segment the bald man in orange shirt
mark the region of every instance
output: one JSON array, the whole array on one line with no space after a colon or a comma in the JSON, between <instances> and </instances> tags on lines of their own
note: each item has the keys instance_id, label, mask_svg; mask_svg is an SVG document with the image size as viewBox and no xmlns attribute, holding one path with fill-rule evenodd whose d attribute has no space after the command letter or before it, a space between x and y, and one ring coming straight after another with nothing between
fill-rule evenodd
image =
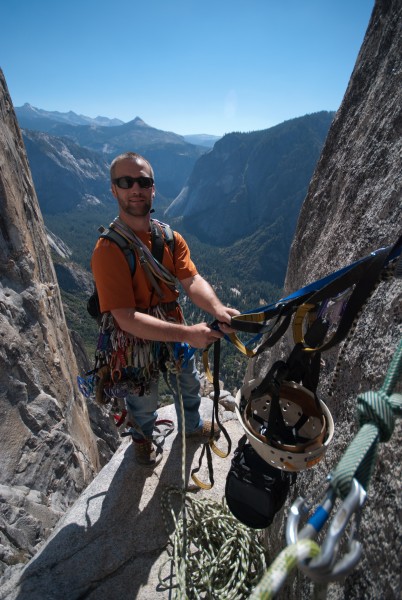
<instances>
[{"instance_id":1,"label":"bald man in orange shirt","mask_svg":"<svg viewBox=\"0 0 402 600\"><path fill-rule=\"evenodd\" d=\"M232 316L238 314L237 310L223 305L208 282L200 275L191 259L187 244L181 235L174 231L174 252L165 243L161 264L155 264L150 251L152 243L150 214L155 193L154 173L151 165L146 159L136 153L128 152L115 158L110 167L112 193L118 203L119 215L115 222L116 230L132 240L136 248L136 268L133 276L126 258L116 243L107 239L99 238L93 253L91 265L98 293L101 312L108 315L112 321L115 335L124 337L125 348L134 354L124 358L155 375L146 386L133 384L125 399L128 412L136 426L131 429L137 462L142 465L153 467L162 459L162 452L152 439L158 403L158 370L155 366L156 361L161 362L161 356L155 356L156 348L161 355L176 342L195 348L204 348L231 331L230 324ZM186 436L206 441L210 437L212 426L211 422L202 420L199 413L200 398L200 382L193 357L182 365L178 374L184 407ZM177 300L179 295L175 285L178 280L188 297L200 308L211 315L219 324L219 330L213 329L205 322L192 325L185 325ZM165 376L173 393L180 431L182 426L176 376L165 370ZM143 364L151 354L152 365ZM163 231L163 226L157 221L152 222ZM148 262L139 260L140 255L147 258Z\"/></svg>"}]
</instances>

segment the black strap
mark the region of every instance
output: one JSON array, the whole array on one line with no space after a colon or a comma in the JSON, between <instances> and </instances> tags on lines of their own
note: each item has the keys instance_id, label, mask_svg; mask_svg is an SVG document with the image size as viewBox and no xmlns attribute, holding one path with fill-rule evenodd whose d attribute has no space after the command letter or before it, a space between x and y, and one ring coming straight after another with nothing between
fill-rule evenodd
<instances>
[{"instance_id":1,"label":"black strap","mask_svg":"<svg viewBox=\"0 0 402 600\"><path fill-rule=\"evenodd\" d=\"M216 454L218 451L214 443L214 424L215 420L227 441L228 449L226 454L219 452L218 456L225 457L231 453L231 439L227 431L220 421L219 414L219 399L220 395L219 376L221 340L219 338L214 344L214 367L213 380L214 392L213 407L211 427L211 435L209 440L204 445L199 459L198 466L191 471L191 476L196 483L208 489L208 487L213 487L214 483L212 457L211 448ZM210 484L210 486L199 481L196 475L201 469L204 453L207 457L208 473Z\"/></svg>"},{"instance_id":2,"label":"black strap","mask_svg":"<svg viewBox=\"0 0 402 600\"><path fill-rule=\"evenodd\" d=\"M214 398L213 402L214 406L211 433L211 439L213 439L213 433L214 417L227 442L228 446L227 454L230 454L231 450L231 439L226 429L222 424L219 417L219 407L220 387L219 382L220 364L220 360L221 340L219 339L214 342L214 371L213 378L214 394Z\"/></svg>"},{"instance_id":3,"label":"black strap","mask_svg":"<svg viewBox=\"0 0 402 600\"><path fill-rule=\"evenodd\" d=\"M356 317L375 288L380 276L381 271L390 253L388 248L381 250L373 256L363 275L357 283L348 301L344 312L334 335L325 343L320 348L320 352L327 350L342 341L347 335Z\"/></svg>"},{"instance_id":4,"label":"black strap","mask_svg":"<svg viewBox=\"0 0 402 600\"><path fill-rule=\"evenodd\" d=\"M109 228L104 230L99 237L108 239L117 244L124 254L130 267L131 274L134 275L136 268L136 261L135 246L128 241L113 228L112 224ZM162 264L163 261L165 242L171 247L174 242L174 235L172 231L172 236L165 240L165 237L161 227L152 219L150 223L151 233L151 252L155 259Z\"/></svg>"},{"instance_id":5,"label":"black strap","mask_svg":"<svg viewBox=\"0 0 402 600\"><path fill-rule=\"evenodd\" d=\"M99 237L105 239L112 241L119 247L124 254L127 261L129 265L131 274L134 275L136 268L136 256L134 250L134 248L126 239L110 226L109 228L104 230Z\"/></svg>"},{"instance_id":6,"label":"black strap","mask_svg":"<svg viewBox=\"0 0 402 600\"><path fill-rule=\"evenodd\" d=\"M287 381L301 382L308 389L313 392L316 404L319 405L316 393L319 379L321 354L318 352L313 354L303 352L303 345L299 343L294 346L286 362L276 361L258 387L252 392L251 396L258 397L266 393L270 393L271 399L270 410L267 422L266 437L271 438L279 437L283 442L294 443L295 436L292 429L297 430L303 426L303 420L299 420L295 427L289 428L285 423L280 406L280 389L282 382ZM327 326L317 319L306 334L306 338L309 344L319 345L324 338L327 330Z\"/></svg>"},{"instance_id":7,"label":"black strap","mask_svg":"<svg viewBox=\"0 0 402 600\"><path fill-rule=\"evenodd\" d=\"M162 263L163 261L165 242L164 236L160 227L151 219L151 241L152 245L151 250L154 257L158 262Z\"/></svg>"},{"instance_id":8,"label":"black strap","mask_svg":"<svg viewBox=\"0 0 402 600\"><path fill-rule=\"evenodd\" d=\"M231 327L236 330L254 334L267 333L267 322L275 316L291 314L303 303L318 303L327 298L334 297L367 277L370 279L370 270L383 262L379 272L373 275L375 282L381 270L392 260L396 258L401 254L402 244L402 237L401 235L393 245L377 250L365 257L305 287L261 311L257 310L255 312L259 320L247 319L247 315L252 312L244 313L244 320L241 320L242 314L232 318ZM378 256L378 264L376 259Z\"/></svg>"}]
</instances>

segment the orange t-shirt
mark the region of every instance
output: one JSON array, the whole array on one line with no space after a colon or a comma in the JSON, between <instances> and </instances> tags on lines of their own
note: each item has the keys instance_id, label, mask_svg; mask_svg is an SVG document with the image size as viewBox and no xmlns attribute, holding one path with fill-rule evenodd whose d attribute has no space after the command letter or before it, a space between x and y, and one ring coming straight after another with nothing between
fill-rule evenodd
<instances>
[{"instance_id":1,"label":"orange t-shirt","mask_svg":"<svg viewBox=\"0 0 402 600\"><path fill-rule=\"evenodd\" d=\"M179 293L172 290L165 284L157 280L164 295L162 299L153 291L152 286L136 254L136 266L134 275L132 278L129 265L123 253L116 243L100 237L95 247L92 257L91 266L99 298L101 313L119 308L136 308L145 310L160 303L168 303L176 300ZM190 252L186 242L179 233L175 232L174 255L165 243L164 247L163 264L179 281L197 274L197 270L190 257ZM150 232L142 232L135 234L140 238L141 242L151 250L152 241Z\"/></svg>"}]
</instances>

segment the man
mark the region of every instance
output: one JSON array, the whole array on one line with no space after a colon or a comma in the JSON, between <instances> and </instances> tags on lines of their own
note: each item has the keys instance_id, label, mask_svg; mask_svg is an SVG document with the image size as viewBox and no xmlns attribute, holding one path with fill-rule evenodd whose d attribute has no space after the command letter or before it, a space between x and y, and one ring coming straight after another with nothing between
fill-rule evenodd
<instances>
[{"instance_id":1,"label":"man","mask_svg":"<svg viewBox=\"0 0 402 600\"><path fill-rule=\"evenodd\" d=\"M231 317L239 312L223 305L207 281L200 276L190 257L188 246L180 234L174 231L174 247L173 252L164 244L162 267L154 261L150 252L152 242L150 214L155 193L154 175L152 167L146 159L136 153L128 152L115 158L111 165L111 190L118 203L119 216L115 221L116 230L136 245L136 267L133 277L126 258L120 248L112 240L100 239L95 247L91 264L99 298L101 312L112 314L117 343L124 340L119 346L125 354L120 357L118 367L130 363L142 368L142 373L152 374L161 358L161 347L166 350L164 343L183 343L195 348L204 348L232 330L229 326ZM161 452L152 441L158 400L157 380L150 381L147 392L142 380L134 383L126 398L126 406L132 420L136 426L131 430L137 463L153 467L161 460ZM183 398L186 436L207 440L211 433L212 422L202 420L199 413L200 397L200 384L193 357L187 362L182 365L178 373L180 392L177 388L176 375L167 374L175 401L179 430L182 426L179 399L179 392ZM199 307L210 314L218 321L220 330L213 329L205 322L192 325L185 325L177 300L178 292L173 284L177 277L189 298Z\"/></svg>"}]
</instances>

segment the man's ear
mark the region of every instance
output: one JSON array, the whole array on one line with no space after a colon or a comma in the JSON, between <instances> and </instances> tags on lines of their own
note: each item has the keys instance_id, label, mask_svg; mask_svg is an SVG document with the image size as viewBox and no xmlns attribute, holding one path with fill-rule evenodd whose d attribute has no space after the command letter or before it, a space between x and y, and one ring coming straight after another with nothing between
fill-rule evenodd
<instances>
[{"instance_id":1,"label":"man's ear","mask_svg":"<svg viewBox=\"0 0 402 600\"><path fill-rule=\"evenodd\" d=\"M115 186L112 182L111 187L111 191L113 196L117 199L117 195L115 190Z\"/></svg>"}]
</instances>

